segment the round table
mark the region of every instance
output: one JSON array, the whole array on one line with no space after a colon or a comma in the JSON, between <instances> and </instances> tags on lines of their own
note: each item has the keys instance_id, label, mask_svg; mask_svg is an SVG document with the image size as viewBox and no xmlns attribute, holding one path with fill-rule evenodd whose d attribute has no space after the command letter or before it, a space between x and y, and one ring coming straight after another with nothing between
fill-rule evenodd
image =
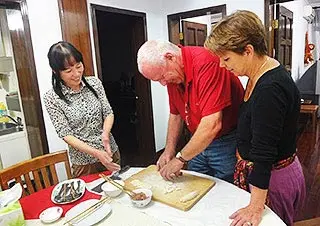
<instances>
[{"instance_id":1,"label":"round table","mask_svg":"<svg viewBox=\"0 0 320 226\"><path fill-rule=\"evenodd\" d=\"M202 174L190 171L187 172L191 174L215 180L216 182L215 186L209 190L207 194L188 211L182 211L171 207L161 203L152 201L147 207L140 209L135 208L135 210L139 211L160 221L165 225L182 226L226 226L230 225L231 221L229 218L230 215L239 209L246 206L250 200L250 194L234 185L219 179ZM260 226L285 226L285 223L272 211L267 206L264 211ZM127 208L131 208L132 206L130 199L127 195L123 194L118 198L116 198L116 201ZM144 168L131 168L125 173L120 176L124 179L126 179ZM27 220L27 226L34 225L42 225L40 220ZM108 225L108 216L104 221L100 222L99 225ZM63 225L64 220L60 220L52 225Z\"/></svg>"}]
</instances>

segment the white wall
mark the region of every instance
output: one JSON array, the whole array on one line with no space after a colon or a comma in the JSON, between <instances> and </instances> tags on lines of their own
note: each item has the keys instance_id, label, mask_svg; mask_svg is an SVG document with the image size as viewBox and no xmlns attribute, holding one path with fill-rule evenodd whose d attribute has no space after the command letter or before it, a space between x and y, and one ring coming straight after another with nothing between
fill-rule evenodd
<instances>
[{"instance_id":1,"label":"white wall","mask_svg":"<svg viewBox=\"0 0 320 226\"><path fill-rule=\"evenodd\" d=\"M27 0L27 4L31 34L35 62L40 94L41 99L48 142L49 147L49 151L52 152L66 148L66 144L58 137L47 112L44 106L43 100L43 96L46 91L52 88L51 81L51 70L48 63L47 54L49 48L52 44L62 40L60 21L58 7L58 1L50 0L42 0L41 10L39 10L39 0Z\"/></svg>"},{"instance_id":2,"label":"white wall","mask_svg":"<svg viewBox=\"0 0 320 226\"><path fill-rule=\"evenodd\" d=\"M199 9L226 4L227 11L227 15L230 14L235 11L240 9L244 9L249 10L255 12L264 22L264 0L218 0L214 1L208 0L177 0L173 1L169 0L163 0L164 4L164 11L166 15L171 14L188 11L192 10Z\"/></svg>"},{"instance_id":3,"label":"white wall","mask_svg":"<svg viewBox=\"0 0 320 226\"><path fill-rule=\"evenodd\" d=\"M68 148L63 140L58 137L43 103L43 94L51 88L51 70L48 63L47 54L49 48L52 44L62 40L60 21L58 7L58 1L50 0L41 0L41 10L39 10L39 0L27 0L27 3L31 35L34 55L37 75L38 83L42 105L44 120L47 136L49 151L52 152ZM58 164L57 169L59 179L63 180L67 178L62 164Z\"/></svg>"},{"instance_id":4,"label":"white wall","mask_svg":"<svg viewBox=\"0 0 320 226\"><path fill-rule=\"evenodd\" d=\"M264 0L218 0L214 1L206 0L177 0L173 1L169 0L164 0L164 7L165 15L168 15L182 12L210 7L226 4L226 11L227 15L231 14L237 10L249 10L255 12L260 18L264 23ZM242 84L245 88L247 81L247 77L239 77ZM168 33L166 29L166 35L168 38ZM167 25L167 19L166 22L166 27Z\"/></svg>"},{"instance_id":5,"label":"white wall","mask_svg":"<svg viewBox=\"0 0 320 226\"><path fill-rule=\"evenodd\" d=\"M51 88L51 72L46 55L50 46L54 43L62 40L60 21L59 15L58 4L56 0L42 0L41 10L39 10L39 0L27 0L29 19L34 55L41 99L42 99L45 92ZM147 29L148 39L163 39L165 35L163 31L167 29L164 23L166 19L163 14L159 9L162 9L162 2L152 3L146 0L129 1L123 0L112 1L100 0L89 0L88 4L92 3L95 4L136 11L147 13ZM168 108L167 101L167 96L166 89L160 85L153 82L151 88L152 94L156 148L158 150L164 147L165 140ZM57 135L42 101L46 131L50 153L51 152L66 148L65 144ZM94 43L92 38L93 59L95 60ZM92 37L92 24L90 19L91 39ZM90 9L88 6L88 10L90 14ZM94 72L97 72L96 67Z\"/></svg>"},{"instance_id":6,"label":"white wall","mask_svg":"<svg viewBox=\"0 0 320 226\"><path fill-rule=\"evenodd\" d=\"M227 15L238 9L247 9L256 12L263 21L264 13L264 0L218 0L214 2L207 0L183 0L170 1L166 0L158 1L138 0L134 1L120 0L89 0L88 4L92 3L95 4L136 11L145 12L147 16L147 29L148 39L168 39L167 19L166 15L190 10L203 8L216 5L227 4ZM32 42L38 79L41 99L45 92L51 88L51 72L46 55L49 48L52 44L62 39L61 30L57 0L41 0L41 10L39 10L39 0L27 0L28 12L31 31ZM155 135L156 150L163 148L165 144L165 140L169 110L166 88L152 81L151 86ZM47 136L50 152L62 149L66 147L65 143L57 136L52 124L42 103ZM92 22L89 15L93 56L95 56L92 35ZM90 14L89 6L88 10Z\"/></svg>"},{"instance_id":7,"label":"white wall","mask_svg":"<svg viewBox=\"0 0 320 226\"><path fill-rule=\"evenodd\" d=\"M308 25L307 21L303 18L303 9L306 4L305 0L296 0L290 2L282 3L281 6L283 6L293 12L293 23L292 27L293 31L292 46L292 67L291 71L292 77L295 80L299 79L302 75L305 72L306 68L304 64L304 60L305 38L305 33L306 33L308 29ZM309 42L310 40L310 32L309 34Z\"/></svg>"}]
</instances>

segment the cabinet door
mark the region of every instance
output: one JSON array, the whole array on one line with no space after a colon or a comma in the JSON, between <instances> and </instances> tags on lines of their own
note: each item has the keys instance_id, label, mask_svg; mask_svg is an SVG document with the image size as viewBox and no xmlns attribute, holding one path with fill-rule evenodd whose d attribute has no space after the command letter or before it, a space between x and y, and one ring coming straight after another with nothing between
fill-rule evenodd
<instances>
[{"instance_id":1,"label":"cabinet door","mask_svg":"<svg viewBox=\"0 0 320 226\"><path fill-rule=\"evenodd\" d=\"M19 132L1 136L0 145L1 146L0 157L2 161L2 167L5 168L13 165L19 162L30 159L31 158L30 153L29 147L26 135L24 131L20 132Z\"/></svg>"}]
</instances>

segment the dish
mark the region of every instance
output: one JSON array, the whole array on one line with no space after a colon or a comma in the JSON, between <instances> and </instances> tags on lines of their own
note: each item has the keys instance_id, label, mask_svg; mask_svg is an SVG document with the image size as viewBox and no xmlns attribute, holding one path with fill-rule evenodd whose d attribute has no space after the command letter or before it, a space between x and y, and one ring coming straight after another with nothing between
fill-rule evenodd
<instances>
[{"instance_id":1,"label":"dish","mask_svg":"<svg viewBox=\"0 0 320 226\"><path fill-rule=\"evenodd\" d=\"M93 225L99 222L107 216L108 216L111 211L111 206L107 203L105 203L100 206L93 212L89 215L79 220L75 219L75 220L70 222L71 225L80 226L86 226ZM95 204L100 201L97 199L89 199L78 204L69 210L65 215L65 220L67 221L82 212L89 208L91 206Z\"/></svg>"},{"instance_id":2,"label":"dish","mask_svg":"<svg viewBox=\"0 0 320 226\"><path fill-rule=\"evenodd\" d=\"M142 188L140 189L136 189L132 191L137 194L142 192L143 193L144 193L146 197L145 199L135 200L131 198L131 201L133 205L140 208L145 206L149 204L152 198L152 191L150 189L146 189ZM144 199L144 196L143 197Z\"/></svg>"},{"instance_id":3,"label":"dish","mask_svg":"<svg viewBox=\"0 0 320 226\"><path fill-rule=\"evenodd\" d=\"M61 182L55 186L51 194L51 200L56 204L65 204L73 202L79 199L84 195L86 187L86 185L84 181L80 179L69 179L71 180L66 180L62 182Z\"/></svg>"},{"instance_id":4,"label":"dish","mask_svg":"<svg viewBox=\"0 0 320 226\"><path fill-rule=\"evenodd\" d=\"M46 209L40 213L39 218L43 223L51 223L59 219L61 216L63 212L63 209L60 207L55 206Z\"/></svg>"},{"instance_id":5,"label":"dish","mask_svg":"<svg viewBox=\"0 0 320 226\"><path fill-rule=\"evenodd\" d=\"M105 194L111 197L116 197L122 193L122 190L117 187L113 185L109 182L107 182L103 184L102 187L101 187ZM114 181L120 184L120 185L124 186L124 181L120 180L116 180Z\"/></svg>"},{"instance_id":6,"label":"dish","mask_svg":"<svg viewBox=\"0 0 320 226\"><path fill-rule=\"evenodd\" d=\"M61 216L63 212L63 209L60 207L54 206L56 207L51 207L46 209L40 213L39 218L42 222L47 223L51 223L59 219Z\"/></svg>"}]
</instances>

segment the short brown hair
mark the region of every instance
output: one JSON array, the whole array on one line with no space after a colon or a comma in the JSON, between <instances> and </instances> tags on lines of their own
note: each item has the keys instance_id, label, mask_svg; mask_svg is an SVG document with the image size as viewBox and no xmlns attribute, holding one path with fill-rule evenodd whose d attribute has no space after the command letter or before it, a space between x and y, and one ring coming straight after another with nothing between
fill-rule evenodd
<instances>
[{"instance_id":1,"label":"short brown hair","mask_svg":"<svg viewBox=\"0 0 320 226\"><path fill-rule=\"evenodd\" d=\"M239 10L234 13L226 17L216 24L212 29L210 34L207 38L204 45L208 49L216 53L222 53L226 51L232 51L239 54L244 52L247 45L250 44L254 47L255 52L259 55L266 55L267 53L266 35L264 26L258 16L252 12L244 10Z\"/></svg>"}]
</instances>

